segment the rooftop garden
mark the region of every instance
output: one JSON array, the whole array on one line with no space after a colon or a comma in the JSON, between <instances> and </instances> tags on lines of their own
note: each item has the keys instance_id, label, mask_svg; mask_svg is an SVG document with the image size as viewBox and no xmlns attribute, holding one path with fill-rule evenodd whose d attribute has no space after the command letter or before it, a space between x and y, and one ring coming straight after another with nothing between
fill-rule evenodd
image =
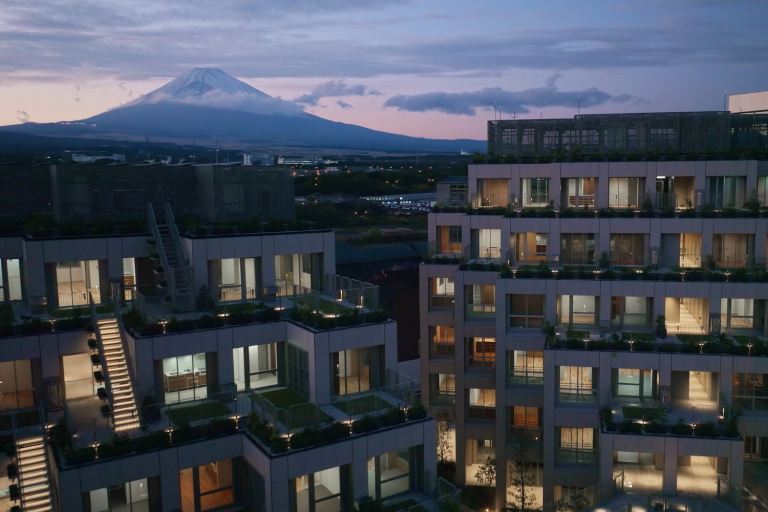
<instances>
[{"instance_id":1,"label":"rooftop garden","mask_svg":"<svg viewBox=\"0 0 768 512\"><path fill-rule=\"evenodd\" d=\"M547 321L542 329L546 336L548 349L562 349L596 351L623 351L700 354L722 354L752 356L768 356L768 341L758 336L721 333L716 335L700 334L681 334L671 335L667 331L665 319L659 314L653 332L631 331L616 332L599 336L591 335L589 331L569 329L558 335L556 327Z\"/></svg>"},{"instance_id":2,"label":"rooftop garden","mask_svg":"<svg viewBox=\"0 0 768 512\"><path fill-rule=\"evenodd\" d=\"M623 407L623 419L619 422L614 421L613 412L610 408L606 408L601 411L602 428L603 432L610 433L641 435L662 435L730 439L740 439L737 428L739 413L732 414L730 419L721 419L717 421L711 421L700 423L689 423L684 418L680 418L674 423L670 423L665 413L660 408L650 407Z\"/></svg>"},{"instance_id":3,"label":"rooftop garden","mask_svg":"<svg viewBox=\"0 0 768 512\"><path fill-rule=\"evenodd\" d=\"M579 149L571 152L561 151L543 154L525 153L521 155L499 155L476 152L473 157L473 164L547 163L566 162L585 162L668 161L709 161L732 160L768 160L768 155L765 151L751 148L740 149L730 148L724 151L713 151L701 152L693 150L685 152L680 152L670 149L666 151L621 152L613 151L606 154L597 152L593 153L585 153Z\"/></svg>"},{"instance_id":4,"label":"rooftop garden","mask_svg":"<svg viewBox=\"0 0 768 512\"><path fill-rule=\"evenodd\" d=\"M47 320L44 315L30 316L22 315L19 322L15 316L12 305L3 303L0 307L0 338L19 336L26 336L49 333L88 329L91 325L90 308L72 308L52 310L47 314ZM113 307L109 304L96 307L98 314L107 313L113 311Z\"/></svg>"}]
</instances>

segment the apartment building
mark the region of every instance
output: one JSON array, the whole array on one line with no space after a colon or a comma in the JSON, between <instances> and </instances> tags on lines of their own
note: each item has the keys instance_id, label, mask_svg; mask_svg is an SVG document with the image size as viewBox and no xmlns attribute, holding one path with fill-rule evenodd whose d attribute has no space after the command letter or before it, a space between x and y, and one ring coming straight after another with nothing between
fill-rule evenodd
<instances>
[{"instance_id":1,"label":"apartment building","mask_svg":"<svg viewBox=\"0 0 768 512\"><path fill-rule=\"evenodd\" d=\"M230 235L180 236L168 204L164 216L149 208L149 231L143 234L66 237L3 236L0 241L0 443L4 449L1 508L31 511L180 511L229 510L314 512L354 510L364 500L432 506L455 499L456 489L435 477L435 422L417 402L418 381L398 373L396 326L378 306L378 287L336 275L334 232L313 230Z\"/></svg>"},{"instance_id":2,"label":"apartment building","mask_svg":"<svg viewBox=\"0 0 768 512\"><path fill-rule=\"evenodd\" d=\"M421 376L424 401L431 415L455 423L453 447L458 484L478 486L478 472L489 459L495 461L496 509L520 505L520 481L526 484L526 507L578 510L626 492L640 500L719 500L721 505L749 509L759 497L749 461L763 459L768 428L762 381L768 370L766 343L768 292L766 266L768 162L722 154L628 154L626 146L611 157L560 155L489 157L490 162L469 165L466 186L457 178L438 185L438 203L429 216L430 253L420 268L421 342ZM489 121L489 145L516 140L498 135L498 128L532 123L525 121ZM714 122L713 132L727 145L728 137Z\"/></svg>"}]
</instances>

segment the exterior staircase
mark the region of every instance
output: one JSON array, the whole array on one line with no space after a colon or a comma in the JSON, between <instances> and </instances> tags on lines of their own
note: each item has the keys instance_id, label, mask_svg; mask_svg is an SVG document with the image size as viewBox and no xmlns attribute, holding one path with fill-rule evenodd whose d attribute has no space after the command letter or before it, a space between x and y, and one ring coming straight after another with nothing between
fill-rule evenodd
<instances>
[{"instance_id":1,"label":"exterior staircase","mask_svg":"<svg viewBox=\"0 0 768 512\"><path fill-rule=\"evenodd\" d=\"M194 311L194 288L191 269L183 252L178 232L170 206L167 202L163 209L158 209L158 215L151 204L148 205L149 224L155 239L168 285L174 308L179 311Z\"/></svg>"},{"instance_id":2,"label":"exterior staircase","mask_svg":"<svg viewBox=\"0 0 768 512\"><path fill-rule=\"evenodd\" d=\"M97 321L96 327L101 348L105 378L108 383L115 431L119 432L139 428L140 425L134 392L117 320L112 315L108 318L102 318Z\"/></svg>"},{"instance_id":3,"label":"exterior staircase","mask_svg":"<svg viewBox=\"0 0 768 512\"><path fill-rule=\"evenodd\" d=\"M16 445L16 460L18 471L18 485L21 504L20 509L25 512L45 512L52 511L51 492L48 473L48 469L44 438L40 436L17 440Z\"/></svg>"}]
</instances>

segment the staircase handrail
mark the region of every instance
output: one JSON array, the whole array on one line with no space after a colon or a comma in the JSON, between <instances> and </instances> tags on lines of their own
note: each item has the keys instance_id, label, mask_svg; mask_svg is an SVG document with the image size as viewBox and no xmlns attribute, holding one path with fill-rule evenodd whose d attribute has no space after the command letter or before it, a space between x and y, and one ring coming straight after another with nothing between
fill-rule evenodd
<instances>
[{"instance_id":1,"label":"staircase handrail","mask_svg":"<svg viewBox=\"0 0 768 512\"><path fill-rule=\"evenodd\" d=\"M165 204L166 222L169 226L177 252L183 260L183 268L185 276L190 292L194 292L193 277L190 264L191 262L191 258L185 246L180 241L180 235L169 203L167 201Z\"/></svg>"},{"instance_id":2,"label":"staircase handrail","mask_svg":"<svg viewBox=\"0 0 768 512\"><path fill-rule=\"evenodd\" d=\"M104 379L105 387L109 395L109 400L113 411L114 409L112 386L107 367L106 356L104 350L103 341L100 329L98 325L98 319L95 304L91 292L88 292L91 321L92 321L97 341L97 349L100 359L100 365L102 374Z\"/></svg>"},{"instance_id":3,"label":"staircase handrail","mask_svg":"<svg viewBox=\"0 0 768 512\"><path fill-rule=\"evenodd\" d=\"M52 490L53 484L51 477L55 466L54 461L51 460L51 456L49 452L49 446L47 442L46 430L47 418L45 412L43 401L41 399L39 408L43 443L43 448L46 471L48 478L48 482L49 490ZM55 511L60 509L60 504L58 500L58 492L51 492L51 502L53 510Z\"/></svg>"},{"instance_id":4,"label":"staircase handrail","mask_svg":"<svg viewBox=\"0 0 768 512\"><path fill-rule=\"evenodd\" d=\"M135 379L135 368L131 353L127 348L125 336L126 331L122 319L122 315L120 314L119 305L120 289L119 285L114 285L112 292L112 300L116 323L117 323L120 342L126 362L128 370L129 380L131 384L131 388L133 392L134 402L138 415L139 406L137 402L138 398L136 394L137 386ZM110 392L110 399L112 399L112 395Z\"/></svg>"},{"instance_id":5,"label":"staircase handrail","mask_svg":"<svg viewBox=\"0 0 768 512\"><path fill-rule=\"evenodd\" d=\"M148 202L148 224L149 224L153 239L156 241L155 246L159 256L164 272L166 280L172 283L173 289L171 290L175 291L175 286L173 270L167 259L157 223L156 218L152 204Z\"/></svg>"}]
</instances>

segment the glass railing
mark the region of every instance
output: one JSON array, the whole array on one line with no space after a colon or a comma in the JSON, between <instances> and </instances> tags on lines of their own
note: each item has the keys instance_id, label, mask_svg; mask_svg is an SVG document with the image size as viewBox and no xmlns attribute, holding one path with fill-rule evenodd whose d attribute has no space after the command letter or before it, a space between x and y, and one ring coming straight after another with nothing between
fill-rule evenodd
<instances>
[{"instance_id":1,"label":"glass railing","mask_svg":"<svg viewBox=\"0 0 768 512\"><path fill-rule=\"evenodd\" d=\"M472 304L465 304L465 315L468 317L474 317L489 318L495 316L495 303L476 303Z\"/></svg>"}]
</instances>

